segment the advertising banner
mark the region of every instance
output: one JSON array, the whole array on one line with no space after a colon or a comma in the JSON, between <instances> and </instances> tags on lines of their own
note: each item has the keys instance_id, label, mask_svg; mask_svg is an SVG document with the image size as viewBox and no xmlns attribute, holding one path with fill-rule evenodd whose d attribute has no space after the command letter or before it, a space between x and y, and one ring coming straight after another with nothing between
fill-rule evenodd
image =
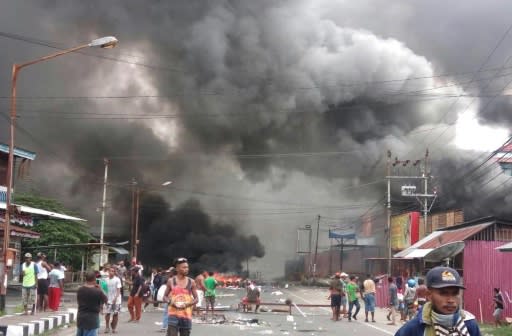
<instances>
[{"instance_id":1,"label":"advertising banner","mask_svg":"<svg viewBox=\"0 0 512 336\"><path fill-rule=\"evenodd\" d=\"M418 241L419 237L419 212L410 212L407 213L391 217L391 229L390 227L391 235L391 250L402 250L409 247L413 244Z\"/></svg>"}]
</instances>

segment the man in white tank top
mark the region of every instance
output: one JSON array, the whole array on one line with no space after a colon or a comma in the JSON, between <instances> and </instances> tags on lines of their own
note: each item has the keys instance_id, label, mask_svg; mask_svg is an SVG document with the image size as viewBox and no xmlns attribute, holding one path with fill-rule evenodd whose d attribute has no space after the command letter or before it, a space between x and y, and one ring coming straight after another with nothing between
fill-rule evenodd
<instances>
[{"instance_id":1,"label":"man in white tank top","mask_svg":"<svg viewBox=\"0 0 512 336\"><path fill-rule=\"evenodd\" d=\"M37 303L38 307L36 308L40 311L45 311L48 307L48 285L49 287L48 278L48 272L51 271L51 268L46 261L46 257L43 253L39 252L36 259L36 264L38 269L37 278L37 296L38 294Z\"/></svg>"}]
</instances>

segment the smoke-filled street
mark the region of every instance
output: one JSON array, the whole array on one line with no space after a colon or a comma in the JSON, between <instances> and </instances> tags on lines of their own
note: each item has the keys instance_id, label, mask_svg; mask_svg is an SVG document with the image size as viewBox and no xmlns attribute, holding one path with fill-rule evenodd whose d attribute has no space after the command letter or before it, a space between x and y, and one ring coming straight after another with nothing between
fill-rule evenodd
<instances>
[{"instance_id":1,"label":"smoke-filled street","mask_svg":"<svg viewBox=\"0 0 512 336\"><path fill-rule=\"evenodd\" d=\"M215 318L208 317L204 320L196 317L193 322L192 334L201 336L214 335L292 335L334 335L338 334L365 335L376 335L380 336L393 335L398 327L388 326L384 310L378 312L377 316L378 322L374 323L364 323L364 312L359 312L358 321L349 322L345 319L338 322L330 321L330 308L293 308L291 319L287 312L274 312L244 313L235 311L230 307L236 307L246 290L240 289L223 289L219 291L218 304L222 307L229 306L230 310L217 312ZM282 300L290 299L297 304L325 304L330 302L326 298L328 294L326 290L301 288L291 288L287 290L275 289L268 287L262 292L262 303L276 303ZM149 308L142 318L139 324L120 323L119 333L130 336L138 335L142 332L158 335L161 324L161 311L155 311ZM266 306L262 304L263 309L287 310L286 306ZM120 317L126 319L126 313Z\"/></svg>"},{"instance_id":2,"label":"smoke-filled street","mask_svg":"<svg viewBox=\"0 0 512 336\"><path fill-rule=\"evenodd\" d=\"M29 173L16 181L20 192L33 192L57 199L87 219L93 236L100 235L101 193L105 158L110 160L104 232L106 241L132 241L132 181L140 188L140 259L157 265L185 253L200 265L212 266L221 271L240 271L247 257L254 263L254 269L275 276L282 275L284 262L295 257L297 228L314 223L317 215L323 215L322 231L334 227L360 227L362 214L383 215L387 150L400 160L420 160L429 147L429 168L438 196L431 212L464 208L467 219L490 215L504 216L512 209L500 186L508 179L498 175L500 167L486 164L466 178L467 174L506 140L509 73L507 59L511 36L506 35L508 5L498 0L491 5L475 0L462 11L459 5L430 0L412 4L394 1L374 7L369 1L351 5L345 1L269 1L155 2L148 6L137 1L107 2L50 2L5 1L1 15L0 41L5 52L0 59L0 104L4 117L0 131L1 141L7 142L11 66L102 36L114 35L120 44L111 50L90 49L23 69L19 76L15 145L38 153ZM422 209L414 199L399 199L400 185L393 184L393 212ZM329 242L325 234L319 236L321 250L328 248ZM384 224L375 224L375 235L384 232ZM165 188L160 185L170 179L173 183Z\"/></svg>"},{"instance_id":3,"label":"smoke-filled street","mask_svg":"<svg viewBox=\"0 0 512 336\"><path fill-rule=\"evenodd\" d=\"M61 264L65 282L75 289L89 270L106 279L111 264L126 283L132 281L134 269L153 287L155 278L169 276L177 259L186 258L192 279L211 271L220 284L233 277L240 282L314 284L316 279L332 279L336 273L346 272L363 292L366 276L384 286L377 305L387 306L388 275L396 282L397 293L404 296L410 279L416 288L429 270L444 264L454 268L468 286L462 301L482 321L497 323L491 309L495 295L490 289L512 293L512 287L504 288L512 274L512 252L512 206L511 68L512 32L510 3L496 0L441 1L301 0L219 0L197 1L118 0L58 1L2 0L0 14L0 219L1 232L0 284L29 287L23 278L31 260L37 263L36 275L47 279L55 266ZM269 314L273 333L297 330L331 333L332 328L372 329L383 334L390 331L380 325L323 321L325 309L317 309L291 322ZM296 300L311 301L310 292L289 292ZM0 285L0 312L6 295L4 285ZM237 326L213 325L229 334ZM263 324L250 331L266 334ZM483 275L503 270L492 279ZM512 316L512 309L495 307ZM481 271L480 259L489 270Z\"/></svg>"}]
</instances>

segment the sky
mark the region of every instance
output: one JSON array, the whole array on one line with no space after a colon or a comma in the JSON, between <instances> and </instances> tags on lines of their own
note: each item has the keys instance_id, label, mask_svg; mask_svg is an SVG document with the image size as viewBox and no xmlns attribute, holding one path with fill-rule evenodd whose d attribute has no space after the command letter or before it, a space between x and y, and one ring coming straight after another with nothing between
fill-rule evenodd
<instances>
[{"instance_id":1,"label":"sky","mask_svg":"<svg viewBox=\"0 0 512 336\"><path fill-rule=\"evenodd\" d=\"M90 49L26 68L19 76L16 145L38 152L29 180L23 181L22 188L58 199L90 221L92 231L98 233L104 157L109 158L109 207L106 230L111 237L125 237L130 228L127 212L131 194L126 187L135 178L144 189L156 189L168 206L160 217L173 224L174 211L194 203L193 209L208 215L208 232L227 225L237 229L233 237L257 236L265 250L264 258L257 243L250 268L275 276L283 273L285 260L296 258L297 229L314 223L321 214L320 251L328 247L327 230L333 226L358 227L361 214L380 211L385 190L384 176L387 150L400 159L420 160L428 147L434 186L440 191L435 210L464 207L468 218L489 215L509 216L508 197L504 193L508 180L491 161L475 174L464 174L504 143L510 133L510 98L512 37L510 15L512 10L506 1L364 1L333 0L227 1L112 1L3 0L0 23L0 141L6 142L11 66L104 36L117 36L120 45L110 50ZM414 203L399 200L395 212L414 209ZM170 179L173 185L159 189L161 183ZM148 218L144 225L153 228L156 222ZM158 234L149 230L148 242Z\"/></svg>"}]
</instances>

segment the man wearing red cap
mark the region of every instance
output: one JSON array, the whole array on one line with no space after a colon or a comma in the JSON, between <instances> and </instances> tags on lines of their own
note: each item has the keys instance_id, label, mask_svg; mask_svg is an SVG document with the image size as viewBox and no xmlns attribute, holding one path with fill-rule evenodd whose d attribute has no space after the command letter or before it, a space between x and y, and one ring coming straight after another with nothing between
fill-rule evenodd
<instances>
[{"instance_id":1,"label":"man wearing red cap","mask_svg":"<svg viewBox=\"0 0 512 336\"><path fill-rule=\"evenodd\" d=\"M464 289L460 276L456 270L448 267L435 267L427 273L426 278L429 302L424 305L422 310L411 320L396 332L395 336L450 336L454 335L463 336L481 336L480 331L474 316L460 308L460 289Z\"/></svg>"}]
</instances>

